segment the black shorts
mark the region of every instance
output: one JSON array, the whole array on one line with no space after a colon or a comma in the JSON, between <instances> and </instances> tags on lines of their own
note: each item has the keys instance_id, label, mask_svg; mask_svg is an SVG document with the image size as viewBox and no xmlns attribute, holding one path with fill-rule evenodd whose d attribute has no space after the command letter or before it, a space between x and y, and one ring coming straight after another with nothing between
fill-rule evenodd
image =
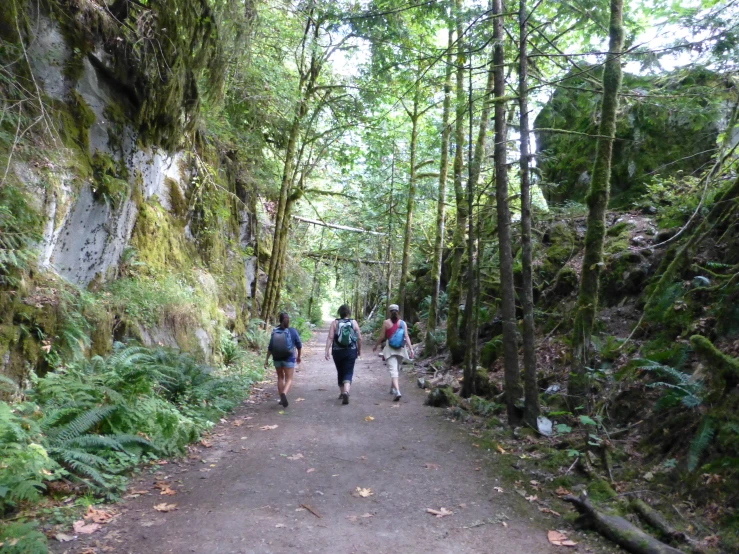
<instances>
[{"instance_id":1,"label":"black shorts","mask_svg":"<svg viewBox=\"0 0 739 554\"><path fill-rule=\"evenodd\" d=\"M345 349L332 349L332 355L336 368L339 388L346 382L352 383L354 368L357 356L357 350L354 348L349 348Z\"/></svg>"}]
</instances>

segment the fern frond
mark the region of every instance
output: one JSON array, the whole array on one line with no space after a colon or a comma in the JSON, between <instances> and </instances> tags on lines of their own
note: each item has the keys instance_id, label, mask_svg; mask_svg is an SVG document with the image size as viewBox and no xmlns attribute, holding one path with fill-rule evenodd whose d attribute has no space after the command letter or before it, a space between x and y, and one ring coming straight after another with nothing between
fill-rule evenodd
<instances>
[{"instance_id":1,"label":"fern frond","mask_svg":"<svg viewBox=\"0 0 739 554\"><path fill-rule=\"evenodd\" d=\"M695 470L701 458L705 451L711 443L714 437L715 431L713 420L709 417L704 417L689 448L688 459L688 470L691 472Z\"/></svg>"},{"instance_id":2,"label":"fern frond","mask_svg":"<svg viewBox=\"0 0 739 554\"><path fill-rule=\"evenodd\" d=\"M78 437L91 429L103 420L118 408L117 406L110 405L93 408L80 415L70 422L59 429L50 428L46 431L50 438L61 441L66 441L73 438Z\"/></svg>"}]
</instances>

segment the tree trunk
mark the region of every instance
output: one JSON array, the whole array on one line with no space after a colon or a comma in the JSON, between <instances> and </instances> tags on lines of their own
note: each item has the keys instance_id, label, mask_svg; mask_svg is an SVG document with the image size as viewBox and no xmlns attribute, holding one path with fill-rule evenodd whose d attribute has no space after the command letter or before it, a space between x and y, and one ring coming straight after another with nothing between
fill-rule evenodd
<instances>
[{"instance_id":1,"label":"tree trunk","mask_svg":"<svg viewBox=\"0 0 739 554\"><path fill-rule=\"evenodd\" d=\"M450 131L449 120L451 104L452 53L454 30L450 27L449 32L446 73L445 77L440 160L439 183L437 207L436 230L433 261L431 266L432 270L432 290L427 325L427 331L424 350L426 357L436 352L437 345L433 337L436 329L438 316L438 304L440 288L445 227L446 183L448 172L448 160Z\"/></svg>"},{"instance_id":2,"label":"tree trunk","mask_svg":"<svg viewBox=\"0 0 739 554\"><path fill-rule=\"evenodd\" d=\"M502 0L493 0L493 14L498 15L493 22L494 59L495 139L494 153L499 254L503 327L504 376L508 422L512 426L520 421L520 415L515 405L523 393L520 381L517 340L515 305L515 294L513 278L513 265L510 228L510 213L508 203L508 181L506 160L507 150L507 134L505 94L505 61L503 44L504 34L501 14L503 13Z\"/></svg>"},{"instance_id":3,"label":"tree trunk","mask_svg":"<svg viewBox=\"0 0 739 554\"><path fill-rule=\"evenodd\" d=\"M532 218L529 163L529 124L527 79L528 75L527 40L527 23L526 0L520 0L519 13L519 101L520 123L520 174L522 253L522 282L521 301L523 309L523 348L525 399L524 421L536 430L540 411L537 378L532 266L531 223Z\"/></svg>"},{"instance_id":4,"label":"tree trunk","mask_svg":"<svg viewBox=\"0 0 739 554\"><path fill-rule=\"evenodd\" d=\"M406 219L401 271L399 287L399 305L401 317L405 317L404 307L405 309L406 291L410 259L410 250L412 230L413 214L416 191L416 163L418 136L419 106L420 96L420 67L416 81L412 113L409 113L412 125L411 131L409 185L407 204Z\"/></svg>"},{"instance_id":5,"label":"tree trunk","mask_svg":"<svg viewBox=\"0 0 739 554\"><path fill-rule=\"evenodd\" d=\"M262 310L262 319L268 322L273 315L276 294L278 265L281 258L280 244L285 220L285 209L292 182L291 178L294 158L303 110L302 98L296 110L291 127L287 144L281 186L278 201L278 208L275 220L272 251L268 268L268 278ZM302 92L303 83L302 78L299 87Z\"/></svg>"},{"instance_id":6,"label":"tree trunk","mask_svg":"<svg viewBox=\"0 0 739 554\"><path fill-rule=\"evenodd\" d=\"M391 166L391 176L390 199L388 211L388 225L386 254L386 258L388 269L386 284L386 301L385 305L386 311L386 316L389 317L389 311L388 309L391 303L392 285L392 229L392 221L394 206L394 177L395 155L395 148L393 145L393 150Z\"/></svg>"},{"instance_id":7,"label":"tree trunk","mask_svg":"<svg viewBox=\"0 0 739 554\"><path fill-rule=\"evenodd\" d=\"M605 217L609 198L612 149L615 134L618 99L622 76L621 65L621 54L624 36L622 21L623 0L610 0L609 48L603 75L603 94L595 162L587 202L589 207L585 240L585 247L577 309L574 325L572 361L574 366L568 384L570 404L589 406L587 369L592 347L591 342L598 300L600 270L603 265L603 253L605 234Z\"/></svg>"},{"instance_id":8,"label":"tree trunk","mask_svg":"<svg viewBox=\"0 0 739 554\"><path fill-rule=\"evenodd\" d=\"M447 345L451 355L452 363L458 363L464 359L464 345L459 336L459 307L461 300L461 269L465 248L464 244L467 222L467 209L466 196L462 183L462 175L464 162L463 154L465 142L464 131L465 106L464 83L464 63L465 53L461 38L462 34L461 0L455 0L457 40L456 88L455 153L453 169L456 206L456 217L452 248L453 252L451 277L447 287L448 310L447 327Z\"/></svg>"},{"instance_id":9,"label":"tree trunk","mask_svg":"<svg viewBox=\"0 0 739 554\"><path fill-rule=\"evenodd\" d=\"M311 287L311 291L308 304L307 315L308 320L310 321L317 287L319 274L318 271L319 263L322 259L316 258L314 264L314 272ZM319 251L322 251L323 247L325 232L325 228L323 228L321 234L319 245Z\"/></svg>"}]
</instances>

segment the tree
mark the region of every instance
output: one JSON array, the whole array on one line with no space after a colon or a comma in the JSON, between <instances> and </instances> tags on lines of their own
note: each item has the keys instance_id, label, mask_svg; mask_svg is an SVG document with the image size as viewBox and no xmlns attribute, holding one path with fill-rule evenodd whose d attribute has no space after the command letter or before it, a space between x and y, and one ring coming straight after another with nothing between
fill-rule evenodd
<instances>
[{"instance_id":1,"label":"tree","mask_svg":"<svg viewBox=\"0 0 739 554\"><path fill-rule=\"evenodd\" d=\"M531 199L529 161L530 156L529 145L528 71L527 38L527 19L526 0L519 1L519 87L518 94L520 123L519 127L520 137L521 238L522 248L522 280L521 301L523 309L523 344L525 399L524 421L533 428L537 428L537 419L539 415L539 400L537 379L532 263L531 226Z\"/></svg>"},{"instance_id":2,"label":"tree","mask_svg":"<svg viewBox=\"0 0 739 554\"><path fill-rule=\"evenodd\" d=\"M603 90L600 121L595 159L589 193L587 198L588 210L584 257L574 325L572 354L573 368L568 385L568 394L573 405L589 405L587 370L592 348L591 342L598 300L600 273L603 266L603 252L606 229L605 217L609 199L612 150L616 127L618 96L622 81L621 60L624 36L622 23L623 15L623 0L610 0L609 48L603 72Z\"/></svg>"},{"instance_id":3,"label":"tree","mask_svg":"<svg viewBox=\"0 0 739 554\"><path fill-rule=\"evenodd\" d=\"M447 288L448 313L447 324L447 346L451 355L452 363L459 363L464 358L464 343L460 340L459 331L459 307L461 300L461 270L465 247L464 243L467 224L468 210L465 191L462 182L462 178L464 163L463 155L465 143L464 128L466 100L464 89L464 67L465 55L462 37L462 23L461 0L455 0L454 8L456 21L457 47L456 75L455 124L454 140L455 152L453 172L456 208L456 219L452 242L452 272Z\"/></svg>"},{"instance_id":4,"label":"tree","mask_svg":"<svg viewBox=\"0 0 739 554\"><path fill-rule=\"evenodd\" d=\"M503 335L504 373L507 413L509 424L514 425L520 421L520 415L516 405L522 394L519 370L513 273L513 261L511 243L510 218L507 164L507 123L506 118L504 33L502 17L498 17L503 13L502 0L493 0L493 13L495 17L493 25L494 59L495 135L494 156L497 216L499 244L501 303Z\"/></svg>"},{"instance_id":5,"label":"tree","mask_svg":"<svg viewBox=\"0 0 739 554\"><path fill-rule=\"evenodd\" d=\"M437 205L436 228L433 259L431 266L432 275L431 298L427 322L427 331L424 350L427 356L435 351L437 346L434 337L434 331L436 330L438 315L437 315L439 299L445 228L446 186L448 171L449 142L451 129L449 123L451 104L451 84L453 67L452 60L454 29L450 26L448 33L448 46L446 58L441 144L440 158L439 181Z\"/></svg>"}]
</instances>

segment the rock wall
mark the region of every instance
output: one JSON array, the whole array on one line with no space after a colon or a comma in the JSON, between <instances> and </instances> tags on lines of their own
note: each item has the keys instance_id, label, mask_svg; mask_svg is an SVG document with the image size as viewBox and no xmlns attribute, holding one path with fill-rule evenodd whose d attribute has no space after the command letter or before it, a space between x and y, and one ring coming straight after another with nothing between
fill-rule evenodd
<instances>
[{"instance_id":1,"label":"rock wall","mask_svg":"<svg viewBox=\"0 0 739 554\"><path fill-rule=\"evenodd\" d=\"M81 58L68 33L51 17L40 13L26 44L31 67L54 124L50 149L15 160L11 169L44 219L35 280L58 279L54 287L73 286L99 293L118 279L139 279L145 284L174 277L179 287L193 295L185 317L174 312L158 321L145 320L126 307L125 298L109 303L107 315L98 317L104 329L96 329L105 344L92 347L93 351L108 351L113 339L135 338L147 345L179 346L207 359L217 355L218 338L223 329L243 331L250 317L252 289L257 274L255 230L260 216L252 211L257 201L244 202L255 190L234 190L234 160L224 161L222 152L201 142L196 149L169 151L140 140L134 109L119 83L111 78L114 62L101 43ZM19 316L20 312L50 310L51 303L37 302L36 309L21 296L34 294L39 284L30 281L0 321L0 373L17 375L22 367L38 369L44 358L41 337L53 335L58 324L43 323L40 312ZM20 320L31 321L41 330L36 337L23 338L16 328ZM204 224L204 214L211 208L217 213Z\"/></svg>"}]
</instances>

